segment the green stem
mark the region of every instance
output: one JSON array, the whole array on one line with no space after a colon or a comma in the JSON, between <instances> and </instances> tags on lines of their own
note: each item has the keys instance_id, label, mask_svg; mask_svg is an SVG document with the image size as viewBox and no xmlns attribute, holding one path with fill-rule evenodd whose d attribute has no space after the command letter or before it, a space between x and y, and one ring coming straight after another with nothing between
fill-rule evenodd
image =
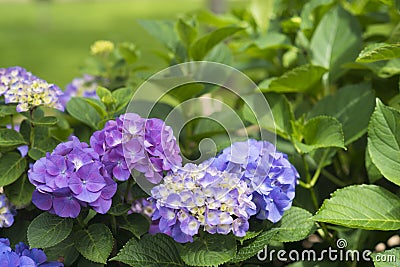
<instances>
[{"instance_id":1,"label":"green stem","mask_svg":"<svg viewBox=\"0 0 400 267\"><path fill-rule=\"evenodd\" d=\"M130 176L127 183L127 185L124 196L124 200L127 204L127 198L128 200L130 190L131 190L133 180Z\"/></svg>"},{"instance_id":2,"label":"green stem","mask_svg":"<svg viewBox=\"0 0 400 267\"><path fill-rule=\"evenodd\" d=\"M114 236L116 236L117 232L117 226L116 217L113 215L111 215L111 229Z\"/></svg>"},{"instance_id":3,"label":"green stem","mask_svg":"<svg viewBox=\"0 0 400 267\"><path fill-rule=\"evenodd\" d=\"M329 172L324 169L323 168L322 173L323 175L332 182L337 185L341 187L345 187L347 184Z\"/></svg>"}]
</instances>

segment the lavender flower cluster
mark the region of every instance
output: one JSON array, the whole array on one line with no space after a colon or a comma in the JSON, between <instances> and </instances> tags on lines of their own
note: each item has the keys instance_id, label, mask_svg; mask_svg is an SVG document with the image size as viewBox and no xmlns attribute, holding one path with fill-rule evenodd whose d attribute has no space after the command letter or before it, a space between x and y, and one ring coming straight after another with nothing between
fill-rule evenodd
<instances>
[{"instance_id":1,"label":"lavender flower cluster","mask_svg":"<svg viewBox=\"0 0 400 267\"><path fill-rule=\"evenodd\" d=\"M112 199L117 189L117 185L112 176L121 181L127 180L130 176L130 171L134 169L144 174L150 182L159 182L162 178L163 171L170 170L172 166L181 165L180 152L171 128L165 125L163 121L158 119L143 119L138 114L128 113L114 120L108 121L103 129L94 133L90 139L91 148L74 136L71 141L59 144L53 151L37 161L28 172L29 181L37 187L32 196L32 202L40 209L56 214L61 217L70 217L74 218L78 216L82 207L90 206L99 213L105 214L111 207Z\"/></svg>"},{"instance_id":2,"label":"lavender flower cluster","mask_svg":"<svg viewBox=\"0 0 400 267\"><path fill-rule=\"evenodd\" d=\"M60 88L53 84L50 84L43 80L35 76L21 67L11 67L9 68L0 68L0 96L4 94L5 103L18 103L17 110L19 112L27 111L34 107L43 105L44 106L51 107L63 110L63 107L58 99L63 93Z\"/></svg>"},{"instance_id":3,"label":"lavender flower cluster","mask_svg":"<svg viewBox=\"0 0 400 267\"><path fill-rule=\"evenodd\" d=\"M208 160L199 165L187 164L181 169L174 168L164 179L163 184L154 187L151 192L151 199L156 202L156 210L151 218L158 221L160 232L170 235L178 242L191 242L193 235L197 234L200 227L210 233L227 234L231 232L238 237L244 236L249 228L249 218L254 215L259 219L263 220L267 219L274 223L280 220L284 211L290 208L295 194L295 188L299 175L285 154L276 151L275 146L265 141L249 140L245 142L238 142L225 149L216 157Z\"/></svg>"},{"instance_id":4,"label":"lavender flower cluster","mask_svg":"<svg viewBox=\"0 0 400 267\"><path fill-rule=\"evenodd\" d=\"M7 198L5 194L0 194L0 228L9 227L14 223L14 216L16 215L16 211Z\"/></svg>"},{"instance_id":5,"label":"lavender flower cluster","mask_svg":"<svg viewBox=\"0 0 400 267\"><path fill-rule=\"evenodd\" d=\"M168 171L173 166L181 166L182 160L180 156L180 151L178 146L171 127L165 125L163 121L155 118L151 119L145 119L134 113L127 113L114 120L108 121L103 129L94 133L90 140L90 144L99 155L107 170L114 175L117 180L123 181L128 179L130 175L130 170L136 170L144 174L148 181L155 184L160 182L163 177L163 171Z\"/></svg>"},{"instance_id":6,"label":"lavender flower cluster","mask_svg":"<svg viewBox=\"0 0 400 267\"><path fill-rule=\"evenodd\" d=\"M30 249L27 245L21 242L15 246L15 250L11 250L9 239L5 238L0 238L0 266L17 267L63 267L63 264L55 261L49 262L47 260L46 254L40 249L34 248Z\"/></svg>"},{"instance_id":7,"label":"lavender flower cluster","mask_svg":"<svg viewBox=\"0 0 400 267\"><path fill-rule=\"evenodd\" d=\"M78 96L90 98L98 98L96 91L98 84L95 77L89 74L85 74L81 77L79 77L72 80L72 82L67 85L65 89L64 93L60 98L61 104L65 107L69 100L73 97Z\"/></svg>"},{"instance_id":8,"label":"lavender flower cluster","mask_svg":"<svg viewBox=\"0 0 400 267\"><path fill-rule=\"evenodd\" d=\"M112 198L116 192L117 188L116 184L107 172L102 162L99 160L100 156L84 142L80 142L78 138L72 136L72 141L59 144L53 151L37 161L28 172L29 181L37 187L32 196L32 201L39 209L48 211L61 217L70 217L75 218L79 215L81 208L88 205L98 212L103 214L107 212L111 206L112 202Z\"/></svg>"},{"instance_id":9,"label":"lavender flower cluster","mask_svg":"<svg viewBox=\"0 0 400 267\"><path fill-rule=\"evenodd\" d=\"M244 236L249 227L248 219L256 213L256 206L252 201L252 196L246 183L236 174L224 171L219 171L215 168L209 167L205 165L196 165L188 163L181 169L176 169L164 178L164 183L152 189L152 198L156 200L156 205L157 209L152 216L153 220L159 220L159 228L161 232L171 236L178 242L193 242L192 236L198 233L201 225L207 232L212 233L227 234L232 231L237 236Z\"/></svg>"},{"instance_id":10,"label":"lavender flower cluster","mask_svg":"<svg viewBox=\"0 0 400 267\"><path fill-rule=\"evenodd\" d=\"M299 175L295 168L289 161L286 154L277 151L274 145L266 141L258 141L251 139L244 142L238 142L223 150L221 154L214 159L209 160L210 166L215 167L221 171L227 171L238 174L249 186L253 194L253 200L256 204L257 208L257 213L256 217L263 220L267 219L274 223L280 220L284 211L290 208L295 195L295 188Z\"/></svg>"}]
</instances>

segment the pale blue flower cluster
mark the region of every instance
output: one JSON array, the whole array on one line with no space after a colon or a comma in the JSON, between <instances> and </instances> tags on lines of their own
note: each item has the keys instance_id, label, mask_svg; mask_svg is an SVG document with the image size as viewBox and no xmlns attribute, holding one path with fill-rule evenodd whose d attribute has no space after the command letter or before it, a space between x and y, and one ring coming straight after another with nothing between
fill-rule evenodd
<instances>
[{"instance_id":1,"label":"pale blue flower cluster","mask_svg":"<svg viewBox=\"0 0 400 267\"><path fill-rule=\"evenodd\" d=\"M182 169L175 169L166 176L162 185L152 188L152 197L156 202L156 210L153 215L152 220L159 220L159 228L161 232L171 236L178 242L193 242L192 236L198 233L200 228L210 233L227 234L231 232L237 236L244 236L249 227L248 219L256 213L256 206L252 201L252 196L246 183L236 174L223 171L219 171L215 168L211 168L205 165L196 165L188 163Z\"/></svg>"}]
</instances>

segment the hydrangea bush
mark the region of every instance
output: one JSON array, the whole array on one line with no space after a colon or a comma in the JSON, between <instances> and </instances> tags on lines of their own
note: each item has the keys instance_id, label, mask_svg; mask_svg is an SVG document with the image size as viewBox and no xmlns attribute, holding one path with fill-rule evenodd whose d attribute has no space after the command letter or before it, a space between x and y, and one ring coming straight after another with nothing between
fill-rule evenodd
<instances>
[{"instance_id":1,"label":"hydrangea bush","mask_svg":"<svg viewBox=\"0 0 400 267\"><path fill-rule=\"evenodd\" d=\"M398 232L400 228L400 200L398 196L400 181L400 119L398 6L389 1L310 1L306 3L282 1L252 1L250 6L220 15L201 11L173 21L142 20L138 23L166 48L155 53L165 59L165 65L155 68L142 63L152 57L130 42L115 43L105 40L95 42L81 75L63 89L36 76L22 67L1 67L0 75L0 266L314 266L311 260L273 255L266 258L259 257L265 249L301 252L310 248L318 255L330 247L344 254L353 251L371 250L372 254L351 263L323 258L320 266L388 266L379 261L381 256L394 256L400 259ZM242 95L231 94L223 87L203 83L185 84L167 93L155 103L149 101L135 102L136 107L155 105L149 114L134 113L128 104L145 80L162 68L193 60L224 63L241 71L257 84L263 95L256 94L253 88ZM235 121L215 106L207 104L206 99L216 99L235 112L245 131L231 131ZM178 114L175 109L192 99L200 99L208 116L193 118L197 105L191 105ZM258 107L261 96L269 102L271 113L257 120L248 103ZM214 140L216 153L202 154L200 142L206 138ZM182 79L176 72L170 78L154 81L153 88ZM181 130L176 130L173 119L187 122ZM229 117L226 125L219 125L212 119ZM228 78L228 84L238 85Z\"/></svg>"}]
</instances>

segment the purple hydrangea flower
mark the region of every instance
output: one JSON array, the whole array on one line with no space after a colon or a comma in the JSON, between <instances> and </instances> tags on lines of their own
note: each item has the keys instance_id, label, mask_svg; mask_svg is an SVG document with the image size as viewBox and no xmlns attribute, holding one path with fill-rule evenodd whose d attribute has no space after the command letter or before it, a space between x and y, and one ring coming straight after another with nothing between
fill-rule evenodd
<instances>
[{"instance_id":1,"label":"purple hydrangea flower","mask_svg":"<svg viewBox=\"0 0 400 267\"><path fill-rule=\"evenodd\" d=\"M15 246L15 250L11 249L9 240L6 238L0 238L0 266L17 267L64 267L63 263L57 262L56 261L48 262L45 253L40 249L34 248L30 249L27 245L21 242Z\"/></svg>"},{"instance_id":2,"label":"purple hydrangea flower","mask_svg":"<svg viewBox=\"0 0 400 267\"><path fill-rule=\"evenodd\" d=\"M258 141L251 139L247 141L234 143L229 147L223 150L220 155L209 160L205 163L222 171L229 171L238 175L249 185L253 192L253 200L257 207L257 213L256 217L259 219L267 219L274 223L280 220L284 211L290 208L295 195L295 187L298 181L299 175L295 168L289 161L287 155L277 151L274 145L266 141Z\"/></svg>"},{"instance_id":3,"label":"purple hydrangea flower","mask_svg":"<svg viewBox=\"0 0 400 267\"><path fill-rule=\"evenodd\" d=\"M53 84L50 84L26 71L24 68L18 67L11 67L4 69L0 69L0 95L4 95L5 103L18 103L17 110L19 112L27 111L34 107L43 105L44 106L51 107L63 110L63 107L58 98L63 94L60 88Z\"/></svg>"},{"instance_id":4,"label":"purple hydrangea flower","mask_svg":"<svg viewBox=\"0 0 400 267\"><path fill-rule=\"evenodd\" d=\"M39 209L48 211L62 217L67 217L76 218L79 214L82 207L90 206L96 211L103 214L107 212L111 206L112 198L116 192L117 186L106 171L105 167L99 160L99 155L84 142L80 142L78 138L72 136L72 140L58 145L51 154L49 153L44 157L35 162L28 172L29 181L36 186L36 190L33 192L32 201Z\"/></svg>"},{"instance_id":5,"label":"purple hydrangea flower","mask_svg":"<svg viewBox=\"0 0 400 267\"><path fill-rule=\"evenodd\" d=\"M81 77L73 79L71 83L69 83L66 87L63 95L60 99L62 105L65 107L69 100L73 97L78 96L90 98L98 98L98 97L96 93L97 86L98 88L97 78L93 76L88 74L85 74Z\"/></svg>"},{"instance_id":6,"label":"purple hydrangea flower","mask_svg":"<svg viewBox=\"0 0 400 267\"><path fill-rule=\"evenodd\" d=\"M5 194L0 194L0 228L9 227L14 223L14 216L16 215L16 211L7 198Z\"/></svg>"},{"instance_id":7,"label":"purple hydrangea flower","mask_svg":"<svg viewBox=\"0 0 400 267\"><path fill-rule=\"evenodd\" d=\"M164 179L163 183L153 188L151 192L152 198L156 203L156 210L151 219L159 221L159 231L173 237L176 241L181 243L192 242L192 236L196 234L202 229L212 234L216 233L225 234L232 232L237 236L244 236L249 227L248 219L256 213L256 206L252 201L252 195L247 185L237 174L224 171L220 171L215 168L204 165L196 165L188 163L181 169L174 168Z\"/></svg>"},{"instance_id":8,"label":"purple hydrangea flower","mask_svg":"<svg viewBox=\"0 0 400 267\"><path fill-rule=\"evenodd\" d=\"M145 119L134 113L128 113L122 115L115 120L108 121L103 129L94 133L90 140L91 147L101 156L101 160L104 164L108 172L114 176L117 180L123 181L129 179L131 170L136 170L144 174L147 179L153 183L159 183L163 176L163 171L168 171L174 166L181 166L182 161L179 148L173 135L172 129L159 119Z\"/></svg>"}]
</instances>

